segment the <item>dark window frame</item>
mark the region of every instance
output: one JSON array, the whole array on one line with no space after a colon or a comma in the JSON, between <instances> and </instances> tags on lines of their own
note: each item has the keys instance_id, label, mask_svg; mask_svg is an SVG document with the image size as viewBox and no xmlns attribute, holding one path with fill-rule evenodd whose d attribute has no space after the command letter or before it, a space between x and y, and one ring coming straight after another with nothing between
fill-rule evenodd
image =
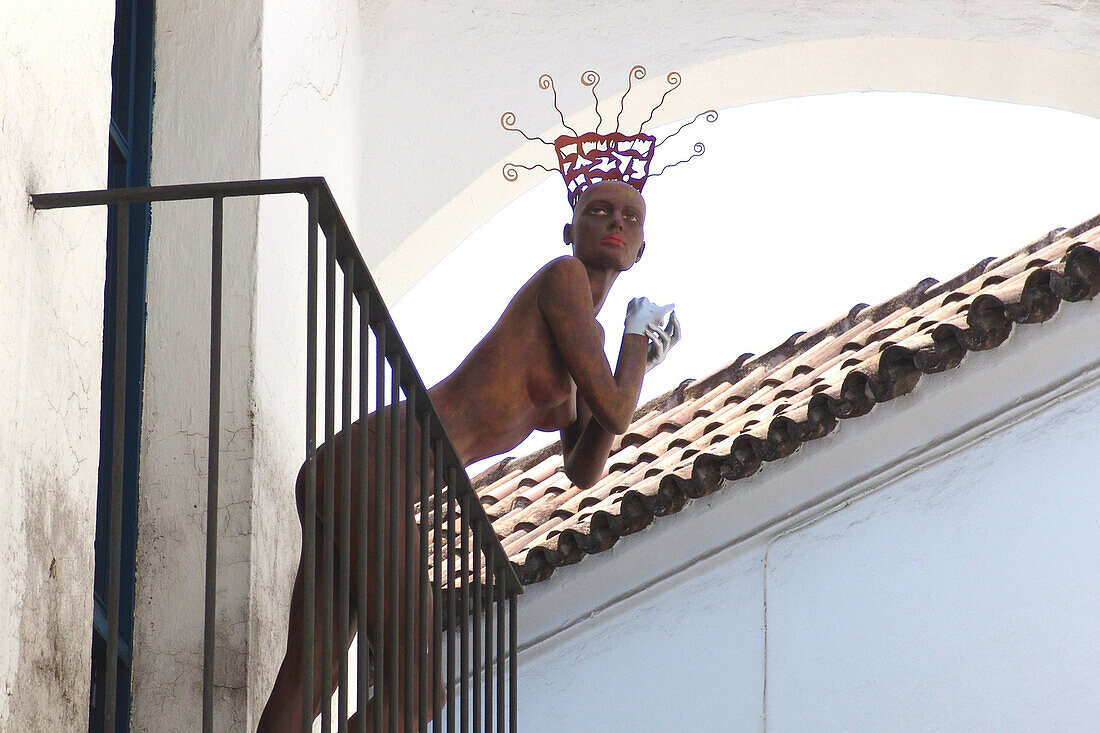
<instances>
[{"instance_id":1,"label":"dark window frame","mask_svg":"<svg viewBox=\"0 0 1100 733\"><path fill-rule=\"evenodd\" d=\"M124 436L122 550L118 668L118 693L116 697L116 731L129 731L137 521L138 479L144 362L146 269L151 209L147 205L132 207L130 216L128 276ZM109 131L108 187L149 186L153 92L154 0L117 0L112 61L112 99ZM108 528L113 440L113 403L116 378L111 367L115 338L115 217L108 215L107 257L104 302L104 346L101 384L100 457L96 520L91 683L89 729L96 732L103 728L106 653L109 540Z\"/></svg>"}]
</instances>

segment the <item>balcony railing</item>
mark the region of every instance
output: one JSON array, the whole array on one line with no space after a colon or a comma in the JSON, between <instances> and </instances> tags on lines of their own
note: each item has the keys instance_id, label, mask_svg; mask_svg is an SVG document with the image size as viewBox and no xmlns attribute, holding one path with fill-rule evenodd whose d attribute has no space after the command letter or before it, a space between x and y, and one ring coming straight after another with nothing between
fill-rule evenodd
<instances>
[{"instance_id":1,"label":"balcony railing","mask_svg":"<svg viewBox=\"0 0 1100 733\"><path fill-rule=\"evenodd\" d=\"M128 220L130 204L206 199L211 201L211 300L203 692L203 731L213 731L220 441L223 202L230 197L302 194L308 202L305 256L307 271L304 515L320 521L304 521L303 568L317 567L319 547L321 574L304 573L304 675L302 731L313 730L314 688L337 691L336 717L326 694L320 710L322 731L347 730L353 689L359 709L370 699L371 720L358 716L357 730L512 731L517 729L516 597L523 590L488 520L324 178L298 178L32 195L35 209L109 205L117 218L117 334L113 367L116 386L125 383ZM119 599L121 496L122 397L114 402L115 458L111 496L107 659L116 660L119 641ZM352 436L355 421L374 428L358 430L356 450L340 450L342 465L337 472L335 450L320 450L322 485L318 488L318 404L323 399L323 443L337 445L337 404L341 436ZM349 599L354 586L357 599L371 599L371 607L357 609L357 679L349 680ZM115 730L117 665L107 665L105 730ZM319 233L325 239L323 308L319 304ZM351 528L353 473L358 507L356 532ZM352 536L361 561L353 578L350 565ZM342 310L337 319L337 269L342 273ZM320 680L312 678L316 654L322 659ZM341 397L336 399L336 369L341 370ZM338 329L342 340L338 366L336 342ZM323 360L324 379L319 379L318 358ZM353 404L353 385L357 385L358 405ZM319 611L320 640L314 632ZM341 505L336 507L337 475Z\"/></svg>"}]
</instances>

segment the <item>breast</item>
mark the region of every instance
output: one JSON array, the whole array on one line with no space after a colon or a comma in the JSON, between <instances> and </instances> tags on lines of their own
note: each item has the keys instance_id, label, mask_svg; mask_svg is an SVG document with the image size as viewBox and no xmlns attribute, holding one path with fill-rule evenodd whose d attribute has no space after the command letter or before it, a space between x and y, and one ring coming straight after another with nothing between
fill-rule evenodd
<instances>
[{"instance_id":1,"label":"breast","mask_svg":"<svg viewBox=\"0 0 1100 733\"><path fill-rule=\"evenodd\" d=\"M575 395L570 397L558 405L545 409L535 427L539 430L546 431L562 430L575 422L577 416Z\"/></svg>"},{"instance_id":2,"label":"breast","mask_svg":"<svg viewBox=\"0 0 1100 733\"><path fill-rule=\"evenodd\" d=\"M534 428L545 431L558 430L568 426L576 420L576 386L560 354L551 341L545 354L531 362L534 368L529 371L526 379L528 397L535 410Z\"/></svg>"},{"instance_id":3,"label":"breast","mask_svg":"<svg viewBox=\"0 0 1100 733\"><path fill-rule=\"evenodd\" d=\"M564 360L547 331L545 339L535 340L528 344L524 367L526 374L526 387L530 400L537 405L558 405L568 396L572 394L575 387Z\"/></svg>"}]
</instances>

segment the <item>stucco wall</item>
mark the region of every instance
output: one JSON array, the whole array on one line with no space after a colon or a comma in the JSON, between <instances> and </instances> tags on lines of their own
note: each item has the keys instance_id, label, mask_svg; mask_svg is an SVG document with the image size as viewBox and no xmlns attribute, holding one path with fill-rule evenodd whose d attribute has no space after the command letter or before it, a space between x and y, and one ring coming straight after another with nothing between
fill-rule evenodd
<instances>
[{"instance_id":1,"label":"stucco wall","mask_svg":"<svg viewBox=\"0 0 1100 733\"><path fill-rule=\"evenodd\" d=\"M1097 618L1100 613L1100 499L1095 477L1095 457L1100 449L1100 385L1096 384L1042 409L1021 422L903 478L843 510L776 540L766 557L767 693L765 708L769 730L1085 730L1100 719Z\"/></svg>"},{"instance_id":2,"label":"stucco wall","mask_svg":"<svg viewBox=\"0 0 1100 733\"><path fill-rule=\"evenodd\" d=\"M254 345L254 490L251 581L253 596L250 635L248 700L250 720L258 720L284 653L291 588L301 545L294 499L294 480L305 456L306 204L302 196L264 198L260 203ZM283 0L268 0L264 12L261 171L264 178L324 174L354 233L359 231L360 201L375 195L375 189L364 187L356 150L372 132L365 106L366 78L362 4L351 0L336 0L317 6ZM323 441L323 429L318 427L318 442Z\"/></svg>"},{"instance_id":3,"label":"stucco wall","mask_svg":"<svg viewBox=\"0 0 1100 733\"><path fill-rule=\"evenodd\" d=\"M5 417L0 434L0 614L0 730L86 731L90 672L93 546L99 439L99 412L106 218L102 210L34 213L29 204L30 193L103 187L106 180L113 3L99 0L78 5L56 2L0 5L0 44L6 58L0 70L0 268L4 291L0 307L0 411Z\"/></svg>"},{"instance_id":4,"label":"stucco wall","mask_svg":"<svg viewBox=\"0 0 1100 733\"><path fill-rule=\"evenodd\" d=\"M520 728L525 731L586 730L783 731L1086 730L1100 717L1097 615L1100 611L1100 503L1093 466L1100 447L1100 365L1091 346L1100 335L1096 303L1068 304L1052 323L1020 328L995 352L970 354L957 371L926 377L914 393L882 405L785 459L598 555L558 572L548 583L530 586L520 605Z\"/></svg>"},{"instance_id":5,"label":"stucco wall","mask_svg":"<svg viewBox=\"0 0 1100 733\"><path fill-rule=\"evenodd\" d=\"M148 270L146 367L142 438L134 650L135 660L133 730L198 730L201 719L208 403L211 208L209 202L164 203L153 207ZM262 3L202 2L201 13L192 2L158 2L156 23L154 116L151 176L152 184L249 179L259 177L260 36ZM252 454L251 404L257 201L231 198L225 205L222 373L221 474L215 687L215 730L239 730L245 728L249 602L249 573Z\"/></svg>"}]
</instances>

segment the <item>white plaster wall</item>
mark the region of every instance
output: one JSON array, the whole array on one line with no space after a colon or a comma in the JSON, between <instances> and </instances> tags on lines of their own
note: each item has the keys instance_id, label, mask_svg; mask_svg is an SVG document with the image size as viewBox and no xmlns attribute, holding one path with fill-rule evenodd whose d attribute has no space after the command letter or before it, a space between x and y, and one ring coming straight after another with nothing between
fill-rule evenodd
<instances>
[{"instance_id":1,"label":"white plaster wall","mask_svg":"<svg viewBox=\"0 0 1100 733\"><path fill-rule=\"evenodd\" d=\"M1100 336L1097 305L1067 304L1052 323L1018 327L1008 342L992 352L969 355L958 370L925 378L914 393L882 405L784 460L621 541L610 551L558 571L547 583L530 586L520 602L520 709L523 730L674 731L1090 730L1100 713L1097 616L1100 611L1100 509L1094 466L1100 442L1100 365L1092 346Z\"/></svg>"},{"instance_id":2,"label":"white plaster wall","mask_svg":"<svg viewBox=\"0 0 1100 733\"><path fill-rule=\"evenodd\" d=\"M132 729L178 731L200 729L207 464L211 206L207 201L154 205L149 249L146 364L139 510ZM209 0L200 4L171 0L157 3L155 50L155 91L151 178L153 184L249 179L259 177L259 139L261 2ZM222 376L222 445L219 525L218 604L215 730L240 730L245 727L248 641L252 450L251 405L257 202L249 199L229 200L225 204Z\"/></svg>"},{"instance_id":3,"label":"white plaster wall","mask_svg":"<svg viewBox=\"0 0 1100 733\"><path fill-rule=\"evenodd\" d=\"M777 731L997 731L1088 730L1100 719L1100 627L1100 500L1094 463L1100 449L1100 384L1091 387L899 480L843 510L776 540L767 556L767 729Z\"/></svg>"},{"instance_id":4,"label":"white plaster wall","mask_svg":"<svg viewBox=\"0 0 1100 733\"><path fill-rule=\"evenodd\" d=\"M104 187L106 182L113 2L98 0L73 6L68 2L0 3L0 46L5 52L0 69L0 283L0 411L5 417L0 434L0 619L0 731L87 731L91 639L93 547L99 441L99 413L106 219L102 211L33 212L28 202L31 193Z\"/></svg>"},{"instance_id":5,"label":"white plaster wall","mask_svg":"<svg viewBox=\"0 0 1100 733\"><path fill-rule=\"evenodd\" d=\"M254 346L254 417L255 441L253 486L252 601L249 634L248 706L250 727L254 727L268 697L285 648L291 588L301 546L294 496L294 480L304 459L307 211L303 196L284 196L260 201ZM261 173L263 177L325 176L354 233L359 231L360 202L377 194L362 184L357 150L371 133L365 108L366 73L361 2L339 0L317 4L270 0L265 3L262 41L263 79L261 122ZM318 414L323 415L323 396L320 392ZM321 237L321 268L324 262L324 241ZM319 427L317 442L323 442L323 430Z\"/></svg>"},{"instance_id":6,"label":"white plaster wall","mask_svg":"<svg viewBox=\"0 0 1100 733\"><path fill-rule=\"evenodd\" d=\"M611 733L617 731L737 731L758 729L764 673L763 661L761 547L694 566L671 583L639 593L594 619L519 655L519 729L526 732L576 730ZM523 626L525 601L521 601L518 621ZM691 550L690 538L684 537L685 552ZM584 570L568 568L560 572Z\"/></svg>"}]
</instances>

